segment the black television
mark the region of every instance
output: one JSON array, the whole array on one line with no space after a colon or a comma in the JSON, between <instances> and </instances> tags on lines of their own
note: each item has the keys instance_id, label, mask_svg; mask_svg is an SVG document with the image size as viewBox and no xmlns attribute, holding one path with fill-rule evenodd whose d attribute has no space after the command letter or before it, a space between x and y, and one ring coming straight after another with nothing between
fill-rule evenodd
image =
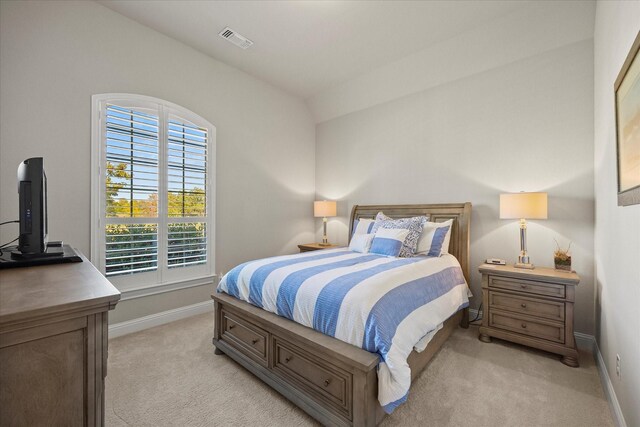
<instances>
[{"instance_id":1,"label":"black television","mask_svg":"<svg viewBox=\"0 0 640 427\"><path fill-rule=\"evenodd\" d=\"M18 167L17 174L19 201L19 230L18 245L7 247L7 245L0 247L0 269L19 267L27 267L40 265L75 262L83 262L81 258L70 245L65 244L61 241L48 241L47 189L47 179L44 168L42 156L24 160Z\"/></svg>"},{"instance_id":2,"label":"black television","mask_svg":"<svg viewBox=\"0 0 640 427\"><path fill-rule=\"evenodd\" d=\"M18 167L17 174L19 198L19 241L17 249L22 255L34 255L43 254L47 251L48 231L47 206L47 180L42 157L34 157L23 161Z\"/></svg>"}]
</instances>

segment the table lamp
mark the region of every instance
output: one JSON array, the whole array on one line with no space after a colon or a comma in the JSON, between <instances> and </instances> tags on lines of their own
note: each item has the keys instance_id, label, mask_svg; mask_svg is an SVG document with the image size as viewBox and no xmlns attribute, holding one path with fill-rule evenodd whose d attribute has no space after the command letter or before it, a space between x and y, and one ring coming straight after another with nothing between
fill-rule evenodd
<instances>
[{"instance_id":1,"label":"table lamp","mask_svg":"<svg viewBox=\"0 0 640 427\"><path fill-rule=\"evenodd\" d=\"M514 266L520 268L533 269L534 265L530 261L527 251L526 238L526 219L547 219L547 193L535 192L522 192L516 193L500 194L500 219L520 219L520 254L517 262Z\"/></svg>"},{"instance_id":2,"label":"table lamp","mask_svg":"<svg viewBox=\"0 0 640 427\"><path fill-rule=\"evenodd\" d=\"M322 246L330 246L327 237L327 217L335 217L337 212L336 201L329 201L326 200L322 201L314 201L314 217L323 217L323 241L319 244Z\"/></svg>"}]
</instances>

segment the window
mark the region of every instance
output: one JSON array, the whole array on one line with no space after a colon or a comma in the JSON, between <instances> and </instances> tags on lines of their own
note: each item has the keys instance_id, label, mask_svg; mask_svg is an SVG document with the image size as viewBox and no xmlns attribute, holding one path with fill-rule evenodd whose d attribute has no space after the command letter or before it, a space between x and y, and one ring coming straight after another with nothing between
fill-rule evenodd
<instances>
[{"instance_id":1,"label":"window","mask_svg":"<svg viewBox=\"0 0 640 427\"><path fill-rule=\"evenodd\" d=\"M215 128L207 121L182 107L157 99L143 96L120 94L107 94L93 96L92 149L93 164L92 183L92 261L108 278L124 291L161 284L183 282L189 280L210 278L214 269L214 253Z\"/></svg>"}]
</instances>

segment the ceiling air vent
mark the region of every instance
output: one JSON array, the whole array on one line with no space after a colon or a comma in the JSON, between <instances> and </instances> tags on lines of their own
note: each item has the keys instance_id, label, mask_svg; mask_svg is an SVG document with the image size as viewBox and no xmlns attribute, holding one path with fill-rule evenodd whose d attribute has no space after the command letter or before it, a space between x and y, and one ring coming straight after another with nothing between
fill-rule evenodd
<instances>
[{"instance_id":1,"label":"ceiling air vent","mask_svg":"<svg viewBox=\"0 0 640 427\"><path fill-rule=\"evenodd\" d=\"M253 45L252 41L244 37L228 27L225 27L218 35L227 40L237 46L243 49L246 49Z\"/></svg>"}]
</instances>

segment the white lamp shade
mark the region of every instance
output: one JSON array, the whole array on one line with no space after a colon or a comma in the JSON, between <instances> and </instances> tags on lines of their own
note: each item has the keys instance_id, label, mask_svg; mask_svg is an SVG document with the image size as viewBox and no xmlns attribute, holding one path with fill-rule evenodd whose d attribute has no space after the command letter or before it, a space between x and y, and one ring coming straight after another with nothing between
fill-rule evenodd
<instances>
[{"instance_id":1,"label":"white lamp shade","mask_svg":"<svg viewBox=\"0 0 640 427\"><path fill-rule=\"evenodd\" d=\"M314 201L314 217L332 217L336 216L337 210L337 205L336 201L328 201Z\"/></svg>"},{"instance_id":2,"label":"white lamp shade","mask_svg":"<svg viewBox=\"0 0 640 427\"><path fill-rule=\"evenodd\" d=\"M500 195L500 219L547 219L547 193L537 192L522 192L518 193L509 193Z\"/></svg>"}]
</instances>

